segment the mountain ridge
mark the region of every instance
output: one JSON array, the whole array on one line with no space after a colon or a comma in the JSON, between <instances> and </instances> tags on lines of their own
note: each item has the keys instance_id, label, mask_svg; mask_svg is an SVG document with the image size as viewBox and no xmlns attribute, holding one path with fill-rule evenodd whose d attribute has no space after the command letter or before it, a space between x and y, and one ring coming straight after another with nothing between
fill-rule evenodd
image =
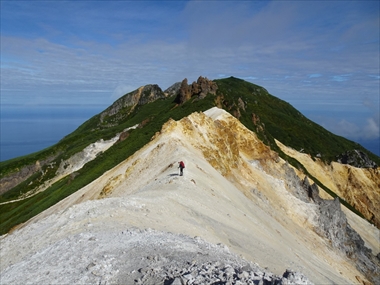
<instances>
[{"instance_id":1,"label":"mountain ridge","mask_svg":"<svg viewBox=\"0 0 380 285\"><path fill-rule=\"evenodd\" d=\"M276 136L282 138L281 142L296 149L304 148L306 144L313 144L303 149L315 160L320 159L328 162L339 154L336 149L344 151L348 148L359 147L358 145L331 134L306 118L287 103L269 94L264 88L233 77L211 81L200 76L197 81L188 86L186 78L180 83L176 83L163 92L158 85L151 84L141 87L121 97L107 109L85 122L75 131L64 138L56 145L36 155L32 155L24 160L14 160L9 162L1 163L1 187L4 188L10 173L17 169L22 172L28 160L32 162L31 166L39 164L29 174L21 178L21 182L16 185L12 185L11 190L1 196L1 202L7 202L37 189L39 184L43 184L55 177L58 169L63 167L62 163L92 144L100 140L107 141L117 136L129 139L119 140L107 151L98 153L93 160L84 165L82 169L67 177L62 178L49 188L51 193L57 192L54 199L47 194L43 197L35 197L39 201L44 200L42 208L52 204L52 200L58 201L91 181L136 151L151 140L153 136L170 117L177 120L195 111L204 111L214 106L222 107L231 113L250 129L256 132L260 139L274 150L278 152L280 156L292 164L307 171L302 164L282 151L275 142ZM9 205L3 210L9 214L2 218L2 223L24 206L15 204L14 206ZM318 147L328 139L332 141L323 153ZM308 124L310 131L301 132L302 128ZM29 215L21 219L11 225L25 221ZM330 151L330 145L335 146L334 150ZM204 93L211 89L213 93ZM127 129L137 125L136 129ZM369 156L374 157L364 150Z\"/></svg>"},{"instance_id":2,"label":"mountain ridge","mask_svg":"<svg viewBox=\"0 0 380 285\"><path fill-rule=\"evenodd\" d=\"M289 164L235 118L223 110L214 108L204 112L196 112L179 120L168 120L148 144L79 190L33 218L21 227L2 237L1 250L6 258L1 260L2 276L9 282L31 281L31 277L39 283L47 283L52 280L73 283L118 283L173 284L176 278L190 280L205 276L201 269L190 276L180 270L189 268L190 264L177 268L170 262L180 255L182 244L180 239L172 241L164 232L172 233L191 240L185 248L195 248L194 241L202 246L189 256L202 264L209 259L208 268L217 268L211 257L221 249L228 249L248 262L257 262L276 274L282 274L285 270L301 272L313 283L322 284L365 283L367 279L376 284L376 260L372 253L360 248L365 243L348 229L347 221L356 225L352 217L342 214L338 199L317 202L318 193L313 193L313 199L309 199L309 186L316 187L312 182L308 183L303 173ZM177 166L178 160L184 160L186 164L184 176L179 177ZM259 274L253 280L266 282L274 279L273 275ZM155 272L165 272L169 271L164 282ZM139 248L143 245L142 255L134 255L133 248ZM239 280L249 280L237 276L245 271L237 271L233 284ZM366 245L376 249L376 241L367 240ZM148 237L159 236L151 243L145 242ZM284 284L295 284L296 282L283 280ZM193 262L185 257L184 262ZM368 232L369 224L364 231Z\"/></svg>"}]
</instances>

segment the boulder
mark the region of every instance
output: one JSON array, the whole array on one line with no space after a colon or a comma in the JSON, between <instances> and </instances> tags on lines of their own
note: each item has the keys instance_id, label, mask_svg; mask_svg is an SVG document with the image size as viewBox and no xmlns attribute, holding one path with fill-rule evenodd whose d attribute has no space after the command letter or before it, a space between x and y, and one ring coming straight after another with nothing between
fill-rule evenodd
<instances>
[{"instance_id":1,"label":"boulder","mask_svg":"<svg viewBox=\"0 0 380 285\"><path fill-rule=\"evenodd\" d=\"M359 168L376 168L378 167L376 163L369 159L367 155L363 152L359 150L350 150L337 156L337 162L344 164L346 164Z\"/></svg>"}]
</instances>

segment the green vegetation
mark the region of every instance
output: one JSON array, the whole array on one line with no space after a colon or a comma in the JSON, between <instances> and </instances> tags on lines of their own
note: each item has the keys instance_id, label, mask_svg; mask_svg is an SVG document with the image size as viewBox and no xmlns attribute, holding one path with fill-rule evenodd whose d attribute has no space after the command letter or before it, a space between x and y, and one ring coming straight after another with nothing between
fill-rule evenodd
<instances>
[{"instance_id":1,"label":"green vegetation","mask_svg":"<svg viewBox=\"0 0 380 285\"><path fill-rule=\"evenodd\" d=\"M271 95L263 88L240 79L231 77L226 79L214 80L218 85L218 94L224 98L224 109L229 110L237 107L239 97L245 104L245 111L240 108L240 120L244 125L258 134L259 138L269 145L278 152L279 150L274 141L275 138L288 146L299 151L303 148L303 152L308 153L314 157L319 157L327 163L336 160L336 156L341 154L347 150L357 149L362 151L367 154L370 159L380 165L380 158L367 150L360 145L344 138L333 134L317 124L308 119L288 103ZM255 114L259 119L262 126L262 131L258 130L257 124L255 125L252 119L252 114Z\"/></svg>"},{"instance_id":2,"label":"green vegetation","mask_svg":"<svg viewBox=\"0 0 380 285\"><path fill-rule=\"evenodd\" d=\"M380 166L380 158L372 154L357 144L332 134L318 125L309 120L289 104L271 95L263 88L236 78L232 77L215 81L219 87L216 96L210 94L201 100L194 98L181 105L176 105L173 98L159 99L151 103L137 106L132 112L130 107L122 108L118 114L104 117L102 122L100 113L84 123L76 130L55 145L39 152L0 163L0 178L18 170L25 166L35 164L37 160L42 161L50 158L51 164L43 167L41 172L37 172L27 180L0 196L0 202L13 200L54 176L60 162L81 151L90 144L101 139L107 140L129 127L140 124L136 130L130 130L128 139L117 143L92 161L88 163L73 176L64 178L54 184L45 191L18 202L0 205L0 235L8 232L12 227L24 222L83 187L130 156L150 141L151 137L160 130L163 124L170 119L178 120L196 111L204 111L216 105L220 105L229 112L239 117L240 121L248 128L256 132L260 139L277 151L284 159L307 174L321 187L327 191L332 192L314 179L298 161L285 155L274 142L274 138L297 150L303 149L314 157L320 156L327 162L331 162L338 155L348 150L355 149L361 150Z\"/></svg>"}]
</instances>

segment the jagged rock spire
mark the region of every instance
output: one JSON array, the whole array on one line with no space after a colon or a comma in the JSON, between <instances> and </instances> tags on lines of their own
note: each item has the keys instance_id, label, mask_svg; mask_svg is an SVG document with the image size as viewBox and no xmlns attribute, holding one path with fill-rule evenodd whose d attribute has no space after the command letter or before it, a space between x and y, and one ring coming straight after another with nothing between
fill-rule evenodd
<instances>
[{"instance_id":1,"label":"jagged rock spire","mask_svg":"<svg viewBox=\"0 0 380 285\"><path fill-rule=\"evenodd\" d=\"M179 104L182 104L187 101L194 96L196 96L200 99L203 99L206 95L210 93L215 95L218 88L216 83L210 80L205 77L200 76L197 81L197 82L194 81L190 86L186 77L181 83L181 86L177 97L176 100Z\"/></svg>"}]
</instances>

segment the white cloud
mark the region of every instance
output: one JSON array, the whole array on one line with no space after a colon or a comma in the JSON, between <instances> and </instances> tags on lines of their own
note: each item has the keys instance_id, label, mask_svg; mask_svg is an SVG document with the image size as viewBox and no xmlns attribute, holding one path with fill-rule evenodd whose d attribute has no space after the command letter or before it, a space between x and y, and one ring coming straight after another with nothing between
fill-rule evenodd
<instances>
[{"instance_id":1,"label":"white cloud","mask_svg":"<svg viewBox=\"0 0 380 285\"><path fill-rule=\"evenodd\" d=\"M350 122L345 119L340 120L335 124L333 120L325 127L334 133L347 138L354 140L366 140L375 139L380 137L379 122L372 118L367 118L364 124L360 125L356 123Z\"/></svg>"},{"instance_id":2,"label":"white cloud","mask_svg":"<svg viewBox=\"0 0 380 285\"><path fill-rule=\"evenodd\" d=\"M358 139L358 138L362 137L361 131L359 127L355 124L347 121L347 120L344 119L340 121L334 126L330 126L330 129L335 129L334 133L347 137Z\"/></svg>"},{"instance_id":3,"label":"white cloud","mask_svg":"<svg viewBox=\"0 0 380 285\"><path fill-rule=\"evenodd\" d=\"M367 139L379 138L380 136L379 125L379 121L375 121L375 119L373 118L369 118L367 121L367 125L365 125L364 130L364 138Z\"/></svg>"}]
</instances>

